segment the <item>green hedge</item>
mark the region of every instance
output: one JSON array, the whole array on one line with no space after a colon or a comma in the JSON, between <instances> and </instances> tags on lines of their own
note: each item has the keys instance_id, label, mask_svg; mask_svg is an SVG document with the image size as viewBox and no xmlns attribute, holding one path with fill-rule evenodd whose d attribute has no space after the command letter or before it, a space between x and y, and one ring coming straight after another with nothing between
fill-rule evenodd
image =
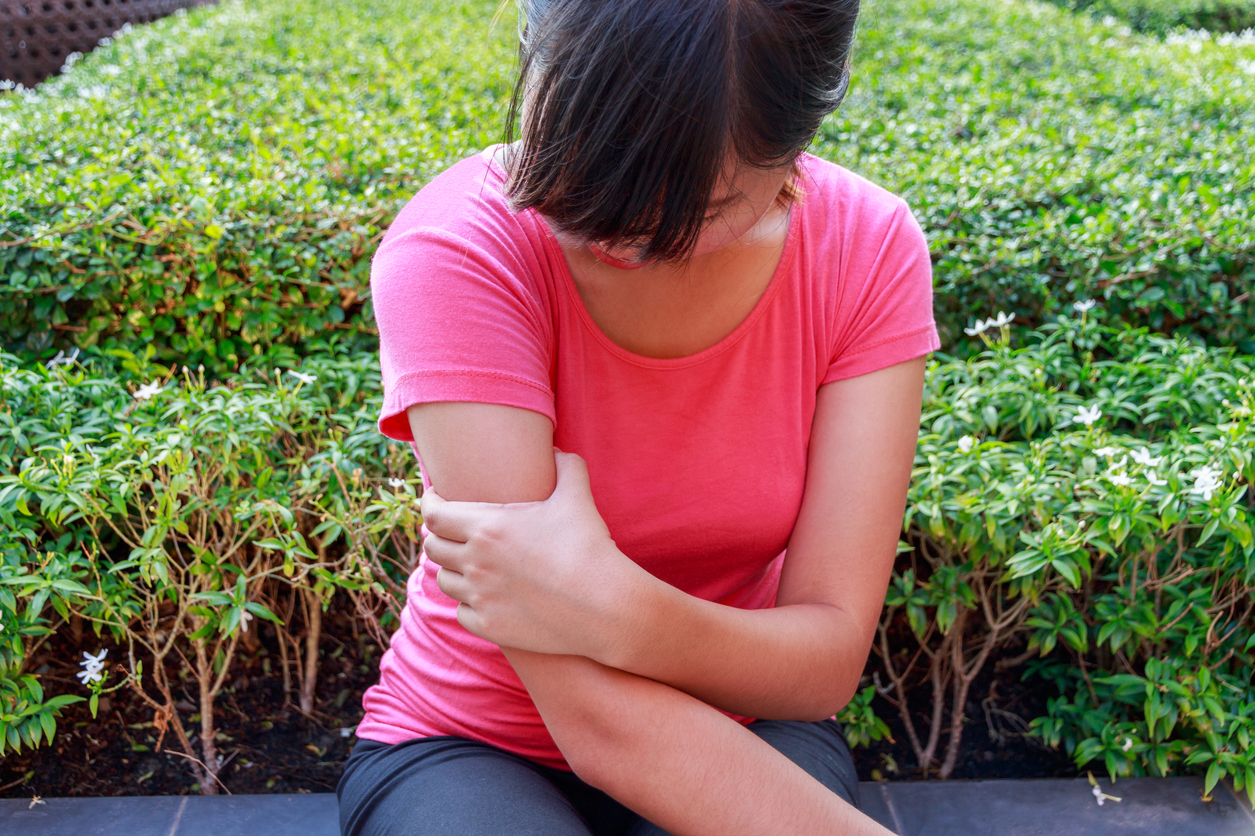
<instances>
[{"instance_id":1,"label":"green hedge","mask_svg":"<svg viewBox=\"0 0 1255 836\"><path fill-rule=\"evenodd\" d=\"M151 342L164 362L204 363L214 377L275 345L297 346L313 336L360 335L359 346L370 345L374 327L363 313L373 250L401 206L438 171L498 138L502 97L511 82L513 20L492 21L493 3L326 2L252 3L229 0L134 29L76 62L70 72L23 93L0 96L0 347L20 353L90 345L125 348Z\"/></svg>"},{"instance_id":2,"label":"green hedge","mask_svg":"<svg viewBox=\"0 0 1255 836\"><path fill-rule=\"evenodd\" d=\"M0 328L6 349L49 357L72 344L123 348L152 342L162 362L204 363L216 377L250 357L334 332L370 345L369 258L395 213L436 171L501 137L504 100L513 74L515 28L511 13L493 22L493 1L411 4L385 0L348 4L318 0L254 5L231 0L128 32L32 92L0 94ZM1253 159L1244 146L1255 130L1255 46L1214 42L1159 43L1048 5L1010 0L877 0L863 10L851 96L823 131L813 150L905 196L921 218L934 252L939 320L947 345L958 345L961 329L991 305L1012 309L1028 324L1044 322L1074 298L1101 297L1124 320L1255 350Z\"/></svg>"},{"instance_id":3,"label":"green hedge","mask_svg":"<svg viewBox=\"0 0 1255 836\"><path fill-rule=\"evenodd\" d=\"M850 98L824 128L818 152L903 195L920 216L933 253L938 315L945 345L962 344L961 328L990 308L1007 308L1033 324L1047 321L1077 298L1100 298L1119 319L1163 332L1193 332L1213 343L1255 353L1255 159L1248 147L1255 125L1255 44L1222 44L1210 39L1175 44L1135 35L1049 5L1018 0L878 0L864 9Z\"/></svg>"},{"instance_id":4,"label":"green hedge","mask_svg":"<svg viewBox=\"0 0 1255 836\"><path fill-rule=\"evenodd\" d=\"M350 596L382 643L400 603L416 537L411 451L377 436L379 385L367 285L372 251L397 210L439 169L497 138L514 53L512 20L492 21L493 3L253 3L231 1L126 32L38 90L0 97L0 324L11 351L0 364L0 748L45 742L64 704L108 687L134 687L174 719L162 661L219 685L250 617L272 618L294 660L302 651L294 633L334 594ZM953 768L971 682L999 654L1020 653L1057 693L1032 733L1115 775L1196 771L1255 790L1251 501L1254 393L1250 357L1196 344L1188 334L1252 353L1255 332L1252 125L1253 47L1241 39L1147 38L1046 5L1007 0L882 0L865 9L851 99L825 126L814 150L907 197L929 235L947 351L932 362L904 539L876 646L881 670L843 715L855 743L887 732L871 705L878 694L899 705L920 765L947 775ZM33 647L77 619L111 635L129 653L89 688L51 696L24 667ZM176 723L185 752L212 764L214 688L201 708L200 751ZM1001 308L1017 313L1014 329L967 339L961 329ZM942 723L918 726L920 700L933 702ZM73 342L81 349L73 363L41 363ZM1093 296L1101 308L1078 317L1069 303ZM1103 413L1091 426L1075 422L1082 406ZM303 701L317 676L299 674Z\"/></svg>"},{"instance_id":5,"label":"green hedge","mask_svg":"<svg viewBox=\"0 0 1255 836\"><path fill-rule=\"evenodd\" d=\"M1255 3L1250 0L1050 0L1058 5L1077 11L1084 11L1100 17L1110 16L1128 22L1135 31L1164 35L1182 28L1215 32L1240 33L1255 26Z\"/></svg>"}]
</instances>

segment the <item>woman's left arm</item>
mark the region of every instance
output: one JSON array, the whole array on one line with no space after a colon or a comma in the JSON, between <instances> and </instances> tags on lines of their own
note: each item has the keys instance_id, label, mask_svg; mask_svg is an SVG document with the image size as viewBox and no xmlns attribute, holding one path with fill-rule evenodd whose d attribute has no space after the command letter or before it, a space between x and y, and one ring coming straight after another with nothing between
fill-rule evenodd
<instances>
[{"instance_id":1,"label":"woman's left arm","mask_svg":"<svg viewBox=\"0 0 1255 836\"><path fill-rule=\"evenodd\" d=\"M662 682L726 711L760 719L818 720L831 716L852 699L870 649L895 557L918 436L926 359L922 357L859 376L822 385L818 391L802 505L786 551L775 608L747 610L699 599L647 574L614 548L603 528L559 495L572 488L559 477L556 514L541 503L480 509L425 496L423 509L430 532L426 555L442 568L436 578L445 592L460 601L459 620L471 631L503 645L545 652L579 653L609 666ZM546 543L566 537L563 549L529 548L522 541ZM511 516L493 517L492 511L508 509Z\"/></svg>"},{"instance_id":2,"label":"woman's left arm","mask_svg":"<svg viewBox=\"0 0 1255 836\"><path fill-rule=\"evenodd\" d=\"M831 716L853 698L874 637L896 553L919 430L925 361L923 357L860 376L828 383L818 390L802 505L787 548L775 609L742 610L699 599L663 583L642 588L638 620L643 632L605 664L667 683L726 711L763 719L817 720Z\"/></svg>"}]
</instances>

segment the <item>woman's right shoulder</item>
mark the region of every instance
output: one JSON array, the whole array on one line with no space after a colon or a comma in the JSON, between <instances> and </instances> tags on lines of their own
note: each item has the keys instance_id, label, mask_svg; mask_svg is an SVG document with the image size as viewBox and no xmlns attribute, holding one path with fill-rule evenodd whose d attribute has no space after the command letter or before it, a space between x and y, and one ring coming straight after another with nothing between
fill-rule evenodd
<instances>
[{"instance_id":1,"label":"woman's right shoulder","mask_svg":"<svg viewBox=\"0 0 1255 836\"><path fill-rule=\"evenodd\" d=\"M492 162L490 156L498 146L491 146L458 161L435 176L407 201L388 228L380 244L381 249L394 239L418 229L433 228L474 241L485 238L502 237L509 238L527 235L530 223L512 210L504 193L504 177L499 165Z\"/></svg>"},{"instance_id":2,"label":"woman's right shoulder","mask_svg":"<svg viewBox=\"0 0 1255 836\"><path fill-rule=\"evenodd\" d=\"M499 146L493 146L462 159L437 175L405 204L387 230L370 262L372 292L383 299L391 288L407 296L412 292L447 292L450 284L503 285L512 292L542 299L550 296L545 287L555 269L551 246L546 243L542 220L532 212L515 213L504 194L504 170L488 156Z\"/></svg>"}]
</instances>

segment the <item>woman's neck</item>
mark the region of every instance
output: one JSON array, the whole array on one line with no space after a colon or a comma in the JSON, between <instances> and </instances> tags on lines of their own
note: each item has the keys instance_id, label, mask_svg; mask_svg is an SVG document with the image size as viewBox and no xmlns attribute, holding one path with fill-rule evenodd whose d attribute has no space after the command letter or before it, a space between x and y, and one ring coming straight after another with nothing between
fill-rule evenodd
<instances>
[{"instance_id":1,"label":"woman's neck","mask_svg":"<svg viewBox=\"0 0 1255 836\"><path fill-rule=\"evenodd\" d=\"M789 226L789 209L774 206L748 235L719 250L696 256L678 264L649 264L633 270L618 269L597 259L584 244L559 240L575 287L589 315L605 336L625 350L650 358L675 358L693 355L720 342L746 319L769 286L784 251Z\"/></svg>"}]
</instances>

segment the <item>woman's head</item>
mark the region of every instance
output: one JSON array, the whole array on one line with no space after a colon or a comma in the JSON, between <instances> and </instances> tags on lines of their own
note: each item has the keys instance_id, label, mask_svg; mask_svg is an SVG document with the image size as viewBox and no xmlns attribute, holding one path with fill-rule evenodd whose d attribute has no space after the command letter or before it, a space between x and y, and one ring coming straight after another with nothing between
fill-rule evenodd
<instances>
[{"instance_id":1,"label":"woman's head","mask_svg":"<svg viewBox=\"0 0 1255 836\"><path fill-rule=\"evenodd\" d=\"M519 116L520 147L511 159L507 190L518 209L535 208L566 234L579 239L635 248L642 259L679 261L691 252L710 216L720 209L711 198L738 198L728 190L735 183L786 182L779 199L791 200L796 188L785 175L814 136L823 118L840 105L849 84L849 60L859 0L520 0L528 22L522 44L520 79L510 111L508 139Z\"/></svg>"}]
</instances>

